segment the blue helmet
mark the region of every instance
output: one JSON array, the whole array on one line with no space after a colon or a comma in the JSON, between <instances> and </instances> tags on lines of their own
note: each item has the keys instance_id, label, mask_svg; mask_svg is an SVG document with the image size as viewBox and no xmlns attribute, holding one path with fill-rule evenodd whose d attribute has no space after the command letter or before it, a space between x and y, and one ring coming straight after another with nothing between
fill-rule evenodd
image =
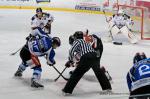
<instances>
[{"instance_id":1,"label":"blue helmet","mask_svg":"<svg viewBox=\"0 0 150 99\"><path fill-rule=\"evenodd\" d=\"M139 52L135 54L133 61L134 64L142 60L147 58L144 52L140 53Z\"/></svg>"}]
</instances>

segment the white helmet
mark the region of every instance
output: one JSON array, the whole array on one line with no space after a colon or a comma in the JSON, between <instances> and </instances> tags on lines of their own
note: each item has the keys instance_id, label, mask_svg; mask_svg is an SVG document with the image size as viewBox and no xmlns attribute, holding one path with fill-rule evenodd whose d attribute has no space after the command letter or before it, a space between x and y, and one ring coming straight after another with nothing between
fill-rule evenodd
<instances>
[{"instance_id":1,"label":"white helmet","mask_svg":"<svg viewBox=\"0 0 150 99\"><path fill-rule=\"evenodd\" d=\"M118 12L118 14L124 14L124 12L121 8Z\"/></svg>"}]
</instances>

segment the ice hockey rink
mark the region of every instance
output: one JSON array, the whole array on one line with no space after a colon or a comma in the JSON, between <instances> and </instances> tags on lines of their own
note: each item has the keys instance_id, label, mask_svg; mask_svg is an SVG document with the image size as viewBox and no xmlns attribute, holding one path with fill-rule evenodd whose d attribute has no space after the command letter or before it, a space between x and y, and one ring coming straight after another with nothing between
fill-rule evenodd
<instances>
[{"instance_id":1,"label":"ice hockey rink","mask_svg":"<svg viewBox=\"0 0 150 99\"><path fill-rule=\"evenodd\" d=\"M101 65L106 67L113 79L112 88L114 93L121 93L117 95L100 95L101 88L92 70L91 70L85 74L76 87L72 95L67 97L63 96L61 90L64 86L66 82L62 77L56 82L52 81L58 76L58 74L53 67L49 67L46 63L46 60L42 57L40 58L43 70L42 75L41 81L44 85L44 89L34 89L30 87L30 79L32 75L32 70L29 68L25 71L21 79L17 79L13 77L14 74L18 67L21 62L18 52L15 56L10 56L11 53L16 51L24 45L26 41L25 38L29 35L30 31L30 21L31 17L35 14L35 11L33 10L0 9L0 49L1 47L0 54L0 99L28 99L26 98L33 99L128 99L128 90L126 82L126 75L131 66L132 66L133 58L136 52L145 52L148 58L150 55L149 51L150 45L150 41L139 41L139 43L134 45L130 44L126 41L124 45L115 45L110 42L103 42L104 46L104 50L101 61ZM67 60L68 55L68 51L70 47L68 40L69 35L73 34L75 31L80 30L89 29L90 34L96 33L100 36L108 33L108 26L103 15L83 13L64 12L54 11L45 11L54 15L55 19L52 25L52 36L57 36L61 38L62 43L60 48L56 49L56 58L55 56L56 63L55 67L61 72L65 67L64 65ZM64 76L68 78L70 70L75 69L71 67L64 72Z\"/></svg>"}]
</instances>

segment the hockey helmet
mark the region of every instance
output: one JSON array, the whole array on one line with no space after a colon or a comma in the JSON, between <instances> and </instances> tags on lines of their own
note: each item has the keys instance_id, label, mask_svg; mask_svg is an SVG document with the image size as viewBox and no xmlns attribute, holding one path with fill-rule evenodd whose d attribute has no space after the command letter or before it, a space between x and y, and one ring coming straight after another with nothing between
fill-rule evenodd
<instances>
[{"instance_id":1,"label":"hockey helmet","mask_svg":"<svg viewBox=\"0 0 150 99\"><path fill-rule=\"evenodd\" d=\"M59 47L61 45L61 41L60 41L59 37L53 37L52 40L52 44L55 44Z\"/></svg>"},{"instance_id":2,"label":"hockey helmet","mask_svg":"<svg viewBox=\"0 0 150 99\"><path fill-rule=\"evenodd\" d=\"M69 44L72 45L74 41L74 37L75 36L71 35L69 37Z\"/></svg>"},{"instance_id":3,"label":"hockey helmet","mask_svg":"<svg viewBox=\"0 0 150 99\"><path fill-rule=\"evenodd\" d=\"M74 36L75 39L83 39L83 32L81 31L76 31L73 36Z\"/></svg>"},{"instance_id":4,"label":"hockey helmet","mask_svg":"<svg viewBox=\"0 0 150 99\"><path fill-rule=\"evenodd\" d=\"M40 7L36 9L36 13L41 12L42 12L42 7L41 9Z\"/></svg>"},{"instance_id":5,"label":"hockey helmet","mask_svg":"<svg viewBox=\"0 0 150 99\"><path fill-rule=\"evenodd\" d=\"M134 57L133 62L134 64L142 60L147 58L144 52L140 53L136 53Z\"/></svg>"}]
</instances>

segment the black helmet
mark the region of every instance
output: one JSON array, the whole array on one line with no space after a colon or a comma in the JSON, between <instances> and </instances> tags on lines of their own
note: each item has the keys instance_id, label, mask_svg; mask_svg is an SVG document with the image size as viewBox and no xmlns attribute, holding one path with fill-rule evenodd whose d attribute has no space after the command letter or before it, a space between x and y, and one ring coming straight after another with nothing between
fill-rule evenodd
<instances>
[{"instance_id":1,"label":"black helmet","mask_svg":"<svg viewBox=\"0 0 150 99\"><path fill-rule=\"evenodd\" d=\"M74 41L74 37L75 36L71 35L69 37L69 44L72 45Z\"/></svg>"},{"instance_id":2,"label":"black helmet","mask_svg":"<svg viewBox=\"0 0 150 99\"><path fill-rule=\"evenodd\" d=\"M60 46L61 45L61 41L60 41L59 37L53 37L52 39L52 43L58 45L56 46Z\"/></svg>"},{"instance_id":3,"label":"black helmet","mask_svg":"<svg viewBox=\"0 0 150 99\"><path fill-rule=\"evenodd\" d=\"M42 7L41 9L40 7L36 9L36 13L41 12L42 12Z\"/></svg>"},{"instance_id":4,"label":"black helmet","mask_svg":"<svg viewBox=\"0 0 150 99\"><path fill-rule=\"evenodd\" d=\"M136 56L135 54L133 62L134 64L142 60L147 58L144 52L140 53L136 53Z\"/></svg>"},{"instance_id":5,"label":"black helmet","mask_svg":"<svg viewBox=\"0 0 150 99\"><path fill-rule=\"evenodd\" d=\"M73 36L74 36L75 39L83 39L83 32L81 31L76 31Z\"/></svg>"}]
</instances>

